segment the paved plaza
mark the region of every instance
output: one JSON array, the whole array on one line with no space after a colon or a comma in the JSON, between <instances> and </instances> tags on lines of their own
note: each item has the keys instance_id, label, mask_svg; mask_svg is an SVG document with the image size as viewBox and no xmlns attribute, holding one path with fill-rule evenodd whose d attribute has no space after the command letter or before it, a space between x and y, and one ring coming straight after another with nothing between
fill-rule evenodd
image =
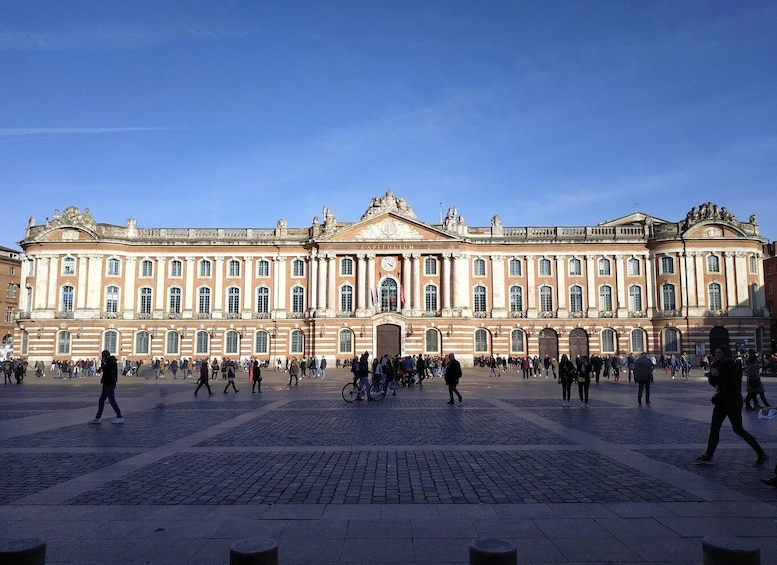
<instances>
[{"instance_id":1,"label":"paved plaza","mask_svg":"<svg viewBox=\"0 0 777 565\"><path fill-rule=\"evenodd\" d=\"M698 369L686 382L657 372L650 405L637 406L635 384L603 380L591 386L589 408L561 408L561 388L553 379L523 379L513 372L489 379L487 369L466 369L459 388L465 400L451 407L441 378L426 381L423 387L404 388L381 402L345 403L339 393L351 374L330 368L326 379L304 379L289 388L284 373L265 371L261 394L252 394L245 372L238 375L237 392L223 393L225 381L212 381L213 397L204 388L194 397L195 380L120 376L117 395L126 423L112 425L113 411L107 403L102 424L90 424L101 388L97 377L72 380L37 379L31 370L23 384L0 387L0 539L38 537L47 542L47 563L137 564L228 563L231 543L245 538L272 538L278 542L280 564L467 564L469 543L476 538L500 538L516 543L519 563L702 563L702 537L717 534L758 538L763 563L777 563L777 491L759 482L772 476L777 456L777 423L744 412L745 424L773 458L763 468L753 466L756 456L725 422L714 466L693 464L706 445L713 393ZM768 397L777 401L777 380L764 379Z\"/></svg>"}]
</instances>

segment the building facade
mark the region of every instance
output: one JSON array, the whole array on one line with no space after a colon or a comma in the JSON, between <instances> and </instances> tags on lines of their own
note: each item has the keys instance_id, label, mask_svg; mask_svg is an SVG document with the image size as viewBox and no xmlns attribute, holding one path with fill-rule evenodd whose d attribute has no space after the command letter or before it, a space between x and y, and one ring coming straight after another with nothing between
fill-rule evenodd
<instances>
[{"instance_id":1,"label":"building facade","mask_svg":"<svg viewBox=\"0 0 777 565\"><path fill-rule=\"evenodd\" d=\"M439 225L421 222L406 201L389 192L372 200L358 222L339 222L329 207L306 228L292 228L281 218L273 228L139 228L131 217L124 226L97 223L87 209L69 208L39 226L31 218L21 245L23 250L16 335L23 356L31 360L94 358L105 348L121 359L257 357L271 361L308 355L342 360L366 350L373 354L443 354L454 351L464 364L482 356L557 356L561 354L694 353L722 341L763 350L770 342L764 291L763 244L755 217L740 223L726 209L707 202L676 223L638 213L591 227L504 227L498 215L485 227L470 227L453 207Z\"/></svg>"},{"instance_id":2,"label":"building facade","mask_svg":"<svg viewBox=\"0 0 777 565\"><path fill-rule=\"evenodd\" d=\"M0 334L2 338L0 345L0 360L13 355L14 331L16 327L16 321L18 314L20 270L21 264L20 251L0 246L0 311L2 315L0 322Z\"/></svg>"}]
</instances>

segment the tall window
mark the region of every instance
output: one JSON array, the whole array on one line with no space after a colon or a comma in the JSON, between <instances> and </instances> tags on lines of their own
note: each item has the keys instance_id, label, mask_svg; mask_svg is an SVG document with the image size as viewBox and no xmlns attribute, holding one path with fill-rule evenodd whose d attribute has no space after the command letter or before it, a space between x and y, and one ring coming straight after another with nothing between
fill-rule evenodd
<instances>
[{"instance_id":1,"label":"tall window","mask_svg":"<svg viewBox=\"0 0 777 565\"><path fill-rule=\"evenodd\" d=\"M269 342L268 333L264 330L255 332L254 347L254 354L266 354L270 351L268 346Z\"/></svg>"},{"instance_id":2,"label":"tall window","mask_svg":"<svg viewBox=\"0 0 777 565\"><path fill-rule=\"evenodd\" d=\"M346 312L351 312L353 309L353 286L346 284L341 287L340 296L340 307L341 311Z\"/></svg>"},{"instance_id":3,"label":"tall window","mask_svg":"<svg viewBox=\"0 0 777 565\"><path fill-rule=\"evenodd\" d=\"M720 261L718 256L712 254L707 256L707 265L709 273L720 273Z\"/></svg>"},{"instance_id":4,"label":"tall window","mask_svg":"<svg viewBox=\"0 0 777 565\"><path fill-rule=\"evenodd\" d=\"M425 330L424 337L424 350L426 354L440 353L440 346L439 331L433 328Z\"/></svg>"},{"instance_id":5,"label":"tall window","mask_svg":"<svg viewBox=\"0 0 777 565\"><path fill-rule=\"evenodd\" d=\"M615 353L615 334L614 330L608 328L601 331L601 345L602 353Z\"/></svg>"},{"instance_id":6,"label":"tall window","mask_svg":"<svg viewBox=\"0 0 777 565\"><path fill-rule=\"evenodd\" d=\"M488 335L485 329L480 328L475 331L475 353L484 353L488 352Z\"/></svg>"},{"instance_id":7,"label":"tall window","mask_svg":"<svg viewBox=\"0 0 777 565\"><path fill-rule=\"evenodd\" d=\"M228 261L228 266L227 277L240 277L240 261L233 259Z\"/></svg>"},{"instance_id":8,"label":"tall window","mask_svg":"<svg viewBox=\"0 0 777 565\"><path fill-rule=\"evenodd\" d=\"M71 333L65 330L63 330L57 333L57 355L66 355L70 353Z\"/></svg>"},{"instance_id":9,"label":"tall window","mask_svg":"<svg viewBox=\"0 0 777 565\"><path fill-rule=\"evenodd\" d=\"M640 329L636 329L631 331L631 351L635 353L640 353L645 351L645 334L644 330Z\"/></svg>"},{"instance_id":10,"label":"tall window","mask_svg":"<svg viewBox=\"0 0 777 565\"><path fill-rule=\"evenodd\" d=\"M140 289L139 312L142 314L151 314L152 308L152 289L148 287L144 287Z\"/></svg>"},{"instance_id":11,"label":"tall window","mask_svg":"<svg viewBox=\"0 0 777 565\"><path fill-rule=\"evenodd\" d=\"M201 287L198 291L198 313L202 314L206 314L210 313L210 306L211 292L210 288L205 287Z\"/></svg>"},{"instance_id":12,"label":"tall window","mask_svg":"<svg viewBox=\"0 0 777 565\"><path fill-rule=\"evenodd\" d=\"M708 285L709 303L709 308L712 310L718 310L722 309L722 302L721 285L714 282Z\"/></svg>"},{"instance_id":13,"label":"tall window","mask_svg":"<svg viewBox=\"0 0 777 565\"><path fill-rule=\"evenodd\" d=\"M424 261L424 267L425 275L430 276L437 276L437 260L433 257L427 257Z\"/></svg>"},{"instance_id":14,"label":"tall window","mask_svg":"<svg viewBox=\"0 0 777 565\"><path fill-rule=\"evenodd\" d=\"M291 331L290 338L290 345L292 354L301 355L304 350L304 335L302 331L297 329Z\"/></svg>"},{"instance_id":15,"label":"tall window","mask_svg":"<svg viewBox=\"0 0 777 565\"><path fill-rule=\"evenodd\" d=\"M611 263L609 259L605 258L600 258L598 262L598 270L600 276L611 276Z\"/></svg>"},{"instance_id":16,"label":"tall window","mask_svg":"<svg viewBox=\"0 0 777 565\"><path fill-rule=\"evenodd\" d=\"M207 278L211 277L211 261L204 259L199 262L199 276Z\"/></svg>"},{"instance_id":17,"label":"tall window","mask_svg":"<svg viewBox=\"0 0 777 565\"><path fill-rule=\"evenodd\" d=\"M486 264L484 259L478 258L474 260L473 267L473 272L475 276L485 276L486 272Z\"/></svg>"},{"instance_id":18,"label":"tall window","mask_svg":"<svg viewBox=\"0 0 777 565\"><path fill-rule=\"evenodd\" d=\"M749 272L753 274L757 274L757 260L755 255L750 255L748 259L749 267Z\"/></svg>"},{"instance_id":19,"label":"tall window","mask_svg":"<svg viewBox=\"0 0 777 565\"><path fill-rule=\"evenodd\" d=\"M522 268L521 261L518 259L513 258L509 260L508 267L509 271L509 276L521 276L522 272Z\"/></svg>"},{"instance_id":20,"label":"tall window","mask_svg":"<svg viewBox=\"0 0 777 565\"><path fill-rule=\"evenodd\" d=\"M675 286L670 283L664 283L662 286L662 292L663 310L676 310L676 301Z\"/></svg>"},{"instance_id":21,"label":"tall window","mask_svg":"<svg viewBox=\"0 0 777 565\"><path fill-rule=\"evenodd\" d=\"M228 314L238 314L240 311L240 289L235 287L230 287L227 292Z\"/></svg>"},{"instance_id":22,"label":"tall window","mask_svg":"<svg viewBox=\"0 0 777 565\"><path fill-rule=\"evenodd\" d=\"M630 258L627 262L627 272L629 276L640 276L640 263L638 259L634 258Z\"/></svg>"},{"instance_id":23,"label":"tall window","mask_svg":"<svg viewBox=\"0 0 777 565\"><path fill-rule=\"evenodd\" d=\"M239 335L237 331L231 330L226 332L225 337L225 353L229 355L237 355L239 352Z\"/></svg>"},{"instance_id":24,"label":"tall window","mask_svg":"<svg viewBox=\"0 0 777 565\"><path fill-rule=\"evenodd\" d=\"M523 308L522 287L516 285L512 285L509 290L510 304L510 312L522 312Z\"/></svg>"},{"instance_id":25,"label":"tall window","mask_svg":"<svg viewBox=\"0 0 777 565\"><path fill-rule=\"evenodd\" d=\"M552 273L551 268L551 264L550 260L544 258L539 261L539 276L551 276Z\"/></svg>"},{"instance_id":26,"label":"tall window","mask_svg":"<svg viewBox=\"0 0 777 565\"><path fill-rule=\"evenodd\" d=\"M181 289L176 287L171 287L169 293L169 313L174 314L181 314Z\"/></svg>"},{"instance_id":27,"label":"tall window","mask_svg":"<svg viewBox=\"0 0 777 565\"><path fill-rule=\"evenodd\" d=\"M540 289L540 312L553 312L553 307L552 288L544 284Z\"/></svg>"},{"instance_id":28,"label":"tall window","mask_svg":"<svg viewBox=\"0 0 777 565\"><path fill-rule=\"evenodd\" d=\"M10 325L13 321L13 308L11 307L7 307L6 310L6 323Z\"/></svg>"},{"instance_id":29,"label":"tall window","mask_svg":"<svg viewBox=\"0 0 777 565\"><path fill-rule=\"evenodd\" d=\"M430 312L436 312L438 308L438 296L437 287L431 284L429 284L424 287L424 301L425 311Z\"/></svg>"},{"instance_id":30,"label":"tall window","mask_svg":"<svg viewBox=\"0 0 777 565\"><path fill-rule=\"evenodd\" d=\"M523 331L519 329L515 329L511 331L510 342L510 349L511 353L523 353L524 351L525 335Z\"/></svg>"},{"instance_id":31,"label":"tall window","mask_svg":"<svg viewBox=\"0 0 777 565\"><path fill-rule=\"evenodd\" d=\"M17 286L13 283L9 283L7 287L7 298L11 299L15 298L15 288Z\"/></svg>"},{"instance_id":32,"label":"tall window","mask_svg":"<svg viewBox=\"0 0 777 565\"><path fill-rule=\"evenodd\" d=\"M569 276L578 276L582 274L582 264L580 260L576 258L569 259Z\"/></svg>"},{"instance_id":33,"label":"tall window","mask_svg":"<svg viewBox=\"0 0 777 565\"><path fill-rule=\"evenodd\" d=\"M178 278L182 277L182 262L179 260L172 260L170 264L170 274L171 278Z\"/></svg>"},{"instance_id":34,"label":"tall window","mask_svg":"<svg viewBox=\"0 0 777 565\"><path fill-rule=\"evenodd\" d=\"M382 311L396 311L398 302L398 287L396 281L390 278L386 278L381 282L380 289L380 303L379 305Z\"/></svg>"},{"instance_id":35,"label":"tall window","mask_svg":"<svg viewBox=\"0 0 777 565\"><path fill-rule=\"evenodd\" d=\"M292 287L291 298L292 312L299 313L304 312L304 289L298 286Z\"/></svg>"},{"instance_id":36,"label":"tall window","mask_svg":"<svg viewBox=\"0 0 777 565\"><path fill-rule=\"evenodd\" d=\"M674 274L674 262L673 257L666 256L662 256L660 259L661 274Z\"/></svg>"},{"instance_id":37,"label":"tall window","mask_svg":"<svg viewBox=\"0 0 777 565\"><path fill-rule=\"evenodd\" d=\"M135 355L148 355L150 351L150 336L148 332L144 330L138 331L135 335Z\"/></svg>"},{"instance_id":38,"label":"tall window","mask_svg":"<svg viewBox=\"0 0 777 565\"><path fill-rule=\"evenodd\" d=\"M578 313L582 312L583 308L583 296L582 287L578 285L573 285L570 289L570 311L573 313Z\"/></svg>"},{"instance_id":39,"label":"tall window","mask_svg":"<svg viewBox=\"0 0 777 565\"><path fill-rule=\"evenodd\" d=\"M153 277L153 262L147 259L142 261L141 262L141 268L140 272L142 277Z\"/></svg>"},{"instance_id":40,"label":"tall window","mask_svg":"<svg viewBox=\"0 0 777 565\"><path fill-rule=\"evenodd\" d=\"M105 307L105 311L110 313L114 313L118 312L119 296L119 288L116 286L108 286L106 289Z\"/></svg>"},{"instance_id":41,"label":"tall window","mask_svg":"<svg viewBox=\"0 0 777 565\"><path fill-rule=\"evenodd\" d=\"M341 261L341 275L345 276L349 276L353 275L353 260L350 258L343 258Z\"/></svg>"},{"instance_id":42,"label":"tall window","mask_svg":"<svg viewBox=\"0 0 777 565\"><path fill-rule=\"evenodd\" d=\"M631 285L629 288L629 311L633 312L637 312L642 310L642 301L641 288L637 285Z\"/></svg>"},{"instance_id":43,"label":"tall window","mask_svg":"<svg viewBox=\"0 0 777 565\"><path fill-rule=\"evenodd\" d=\"M179 335L177 331L168 331L166 334L166 354L171 355L175 355L179 354Z\"/></svg>"},{"instance_id":44,"label":"tall window","mask_svg":"<svg viewBox=\"0 0 777 565\"><path fill-rule=\"evenodd\" d=\"M608 285L602 285L599 289L599 305L600 311L609 312L613 311L612 291L612 287Z\"/></svg>"},{"instance_id":45,"label":"tall window","mask_svg":"<svg viewBox=\"0 0 777 565\"><path fill-rule=\"evenodd\" d=\"M664 350L668 353L680 353L679 338L679 331L675 328L667 328L664 332Z\"/></svg>"},{"instance_id":46,"label":"tall window","mask_svg":"<svg viewBox=\"0 0 777 565\"><path fill-rule=\"evenodd\" d=\"M266 260L259 260L257 264L257 277L269 277L269 262Z\"/></svg>"},{"instance_id":47,"label":"tall window","mask_svg":"<svg viewBox=\"0 0 777 565\"><path fill-rule=\"evenodd\" d=\"M104 333L103 338L103 349L108 351L114 356L118 354L118 332L114 330L109 330Z\"/></svg>"},{"instance_id":48,"label":"tall window","mask_svg":"<svg viewBox=\"0 0 777 565\"><path fill-rule=\"evenodd\" d=\"M292 264L292 277L303 277L305 273L304 265L304 261L299 259L295 259Z\"/></svg>"},{"instance_id":49,"label":"tall window","mask_svg":"<svg viewBox=\"0 0 777 565\"><path fill-rule=\"evenodd\" d=\"M486 299L486 287L479 285L474 288L473 304L474 304L474 312L486 312L487 308Z\"/></svg>"},{"instance_id":50,"label":"tall window","mask_svg":"<svg viewBox=\"0 0 777 565\"><path fill-rule=\"evenodd\" d=\"M115 258L110 258L107 263L107 276L120 276L120 261Z\"/></svg>"},{"instance_id":51,"label":"tall window","mask_svg":"<svg viewBox=\"0 0 777 565\"><path fill-rule=\"evenodd\" d=\"M210 336L208 332L203 330L196 331L195 340L195 354L209 354L209 346Z\"/></svg>"},{"instance_id":52,"label":"tall window","mask_svg":"<svg viewBox=\"0 0 777 565\"><path fill-rule=\"evenodd\" d=\"M67 257L63 259L63 267L62 271L63 275L71 275L75 274L75 264L76 266L75 258L71 257Z\"/></svg>"},{"instance_id":53,"label":"tall window","mask_svg":"<svg viewBox=\"0 0 777 565\"><path fill-rule=\"evenodd\" d=\"M72 312L73 310L74 290L72 286L67 285L62 288L62 304L61 311L66 312Z\"/></svg>"},{"instance_id":54,"label":"tall window","mask_svg":"<svg viewBox=\"0 0 777 565\"><path fill-rule=\"evenodd\" d=\"M29 333L24 329L21 333L21 355L29 355Z\"/></svg>"},{"instance_id":55,"label":"tall window","mask_svg":"<svg viewBox=\"0 0 777 565\"><path fill-rule=\"evenodd\" d=\"M265 287L258 287L256 297L256 311L259 313L269 313L269 288Z\"/></svg>"},{"instance_id":56,"label":"tall window","mask_svg":"<svg viewBox=\"0 0 777 565\"><path fill-rule=\"evenodd\" d=\"M347 329L344 329L339 331L338 346L338 353L353 353L353 334L351 330Z\"/></svg>"}]
</instances>

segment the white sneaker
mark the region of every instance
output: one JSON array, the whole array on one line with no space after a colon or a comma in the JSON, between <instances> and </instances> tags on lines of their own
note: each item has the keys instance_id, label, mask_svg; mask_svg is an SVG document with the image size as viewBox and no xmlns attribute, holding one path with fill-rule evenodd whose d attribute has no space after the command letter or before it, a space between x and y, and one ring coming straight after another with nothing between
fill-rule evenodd
<instances>
[{"instance_id":1,"label":"white sneaker","mask_svg":"<svg viewBox=\"0 0 777 565\"><path fill-rule=\"evenodd\" d=\"M113 425L114 424L120 424L124 423L124 418L122 417L118 417L112 420Z\"/></svg>"},{"instance_id":2,"label":"white sneaker","mask_svg":"<svg viewBox=\"0 0 777 565\"><path fill-rule=\"evenodd\" d=\"M90 424L99 424L103 421L99 418L94 418L90 420L87 422Z\"/></svg>"}]
</instances>

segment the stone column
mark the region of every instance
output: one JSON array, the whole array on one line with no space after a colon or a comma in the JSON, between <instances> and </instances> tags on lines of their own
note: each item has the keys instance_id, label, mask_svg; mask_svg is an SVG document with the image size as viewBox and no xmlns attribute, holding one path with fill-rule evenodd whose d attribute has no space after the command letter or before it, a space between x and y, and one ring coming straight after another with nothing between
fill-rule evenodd
<instances>
[{"instance_id":1,"label":"stone column","mask_svg":"<svg viewBox=\"0 0 777 565\"><path fill-rule=\"evenodd\" d=\"M188 317L192 317L194 311L196 294L194 290L194 282L197 275L196 270L196 263L194 257L186 257L184 264L184 288L183 309L184 313L188 313Z\"/></svg>"},{"instance_id":2,"label":"stone column","mask_svg":"<svg viewBox=\"0 0 777 565\"><path fill-rule=\"evenodd\" d=\"M223 312L224 297L224 256L217 256L215 259L215 276L213 300L213 312L214 314Z\"/></svg>"},{"instance_id":3,"label":"stone column","mask_svg":"<svg viewBox=\"0 0 777 565\"><path fill-rule=\"evenodd\" d=\"M375 298L377 280L376 282L376 277L375 254L367 254L367 281L372 298L368 303L372 305L372 310L376 311L380 309L380 303L378 302L379 296ZM372 301L375 301L373 305Z\"/></svg>"},{"instance_id":4,"label":"stone column","mask_svg":"<svg viewBox=\"0 0 777 565\"><path fill-rule=\"evenodd\" d=\"M446 316L450 315L451 307L451 254L445 253L440 256L441 262L440 288L442 311L442 315Z\"/></svg>"},{"instance_id":5,"label":"stone column","mask_svg":"<svg viewBox=\"0 0 777 565\"><path fill-rule=\"evenodd\" d=\"M164 283L165 279L166 259L163 257L156 257L156 265L154 269L154 276L156 280L156 286L154 300L154 310L161 311L165 311L165 302L166 296Z\"/></svg>"},{"instance_id":6,"label":"stone column","mask_svg":"<svg viewBox=\"0 0 777 565\"><path fill-rule=\"evenodd\" d=\"M454 255L453 276L453 298L454 308L461 308L462 316L471 316L471 308L469 266L469 257L460 253Z\"/></svg>"},{"instance_id":7,"label":"stone column","mask_svg":"<svg viewBox=\"0 0 777 565\"><path fill-rule=\"evenodd\" d=\"M524 261L526 268L526 282L527 286L526 299L526 307L527 317L531 318L536 317L537 313L538 295L538 289L535 272L536 257L532 256L526 256Z\"/></svg>"},{"instance_id":8,"label":"stone column","mask_svg":"<svg viewBox=\"0 0 777 565\"><path fill-rule=\"evenodd\" d=\"M492 306L491 315L495 318L506 318L507 314L507 296L505 290L505 257L501 255L491 255L491 262L492 300Z\"/></svg>"},{"instance_id":9,"label":"stone column","mask_svg":"<svg viewBox=\"0 0 777 565\"><path fill-rule=\"evenodd\" d=\"M327 256L327 276L326 299L325 303L327 316L334 316L337 309L338 300L337 299L337 275L338 271L337 266L337 257L331 254Z\"/></svg>"},{"instance_id":10,"label":"stone column","mask_svg":"<svg viewBox=\"0 0 777 565\"><path fill-rule=\"evenodd\" d=\"M244 295L242 307L243 311L249 314L253 311L253 299L254 295L252 286L253 278L253 258L245 257L243 269L244 269L244 289L243 291Z\"/></svg>"},{"instance_id":11,"label":"stone column","mask_svg":"<svg viewBox=\"0 0 777 565\"><path fill-rule=\"evenodd\" d=\"M557 316L566 318L569 314L568 309L568 291L566 284L566 261L564 256L555 256L556 264L555 272L556 276L556 284L555 284L557 296Z\"/></svg>"},{"instance_id":12,"label":"stone column","mask_svg":"<svg viewBox=\"0 0 777 565\"><path fill-rule=\"evenodd\" d=\"M628 312L629 306L626 291L628 287L628 283L622 273L620 275L616 270L616 295L617 297L615 305L617 309L616 316L620 318L624 317L628 317Z\"/></svg>"},{"instance_id":13,"label":"stone column","mask_svg":"<svg viewBox=\"0 0 777 565\"><path fill-rule=\"evenodd\" d=\"M34 309L47 309L58 310L57 302L56 259L50 256L39 256L37 260L36 273L36 279L34 299Z\"/></svg>"},{"instance_id":14,"label":"stone column","mask_svg":"<svg viewBox=\"0 0 777 565\"><path fill-rule=\"evenodd\" d=\"M367 294L366 267L366 255L360 254L362 255L356 255L356 298L356 314L359 315L364 313L369 300Z\"/></svg>"},{"instance_id":15,"label":"stone column","mask_svg":"<svg viewBox=\"0 0 777 565\"><path fill-rule=\"evenodd\" d=\"M87 286L86 293L86 300L85 307L89 309L104 310L103 299L104 294L103 283L104 256L90 255L88 259ZM117 282L115 286L119 286Z\"/></svg>"},{"instance_id":16,"label":"stone column","mask_svg":"<svg viewBox=\"0 0 777 565\"><path fill-rule=\"evenodd\" d=\"M318 311L321 307L323 295L321 279L323 275L323 269L321 265L321 258L320 254L311 251L309 278L309 291L308 295L309 303L309 307L311 311Z\"/></svg>"},{"instance_id":17,"label":"stone column","mask_svg":"<svg viewBox=\"0 0 777 565\"><path fill-rule=\"evenodd\" d=\"M619 306L625 306L624 310L628 312L628 301L626 294L626 290L629 286L627 280L625 266L624 255L618 254L614 256L615 264L616 278L619 295ZM624 297L622 303L620 296L622 293ZM643 303L643 308L647 304ZM621 308L619 308L619 317L620 313ZM648 300L646 296L644 300Z\"/></svg>"},{"instance_id":18,"label":"stone column","mask_svg":"<svg viewBox=\"0 0 777 565\"><path fill-rule=\"evenodd\" d=\"M279 255L273 258L273 305L274 315L282 314L285 319L286 303L286 285L287 275L286 270L287 258Z\"/></svg>"},{"instance_id":19,"label":"stone column","mask_svg":"<svg viewBox=\"0 0 777 565\"><path fill-rule=\"evenodd\" d=\"M413 305L415 287L414 289L415 276L411 277L414 273L414 268L415 266L410 254L403 254L401 258L401 283L400 296L404 291L405 297L405 303L400 305L402 310L406 315L410 313L414 304Z\"/></svg>"},{"instance_id":20,"label":"stone column","mask_svg":"<svg viewBox=\"0 0 777 565\"><path fill-rule=\"evenodd\" d=\"M591 255L585 255L586 271L587 303L588 317L597 317L599 312L598 299L598 288L596 285L596 275L597 271L595 259L595 256Z\"/></svg>"},{"instance_id":21,"label":"stone column","mask_svg":"<svg viewBox=\"0 0 777 565\"><path fill-rule=\"evenodd\" d=\"M136 281L137 257L127 257L124 262L123 269L123 278L124 282L122 291L123 293L123 308L127 315L135 310L136 296Z\"/></svg>"},{"instance_id":22,"label":"stone column","mask_svg":"<svg viewBox=\"0 0 777 565\"><path fill-rule=\"evenodd\" d=\"M694 260L696 280L696 303L699 307L703 306L709 309L707 297L707 290L704 281L704 271L703 258L701 252L692 252L691 254Z\"/></svg>"},{"instance_id":23,"label":"stone column","mask_svg":"<svg viewBox=\"0 0 777 565\"><path fill-rule=\"evenodd\" d=\"M727 251L724 253L725 259L725 265L724 270L725 282L723 286L722 292L725 292L725 297L721 297L724 301L722 305L724 310L735 308L737 304L736 293L737 284L736 277L737 273L734 263L736 253L732 251Z\"/></svg>"},{"instance_id":24,"label":"stone column","mask_svg":"<svg viewBox=\"0 0 777 565\"><path fill-rule=\"evenodd\" d=\"M421 278L421 259L419 253L413 253L410 260L412 265L412 276L411 289L405 284L406 300L411 303L411 312L420 313L424 308L423 304Z\"/></svg>"},{"instance_id":25,"label":"stone column","mask_svg":"<svg viewBox=\"0 0 777 565\"><path fill-rule=\"evenodd\" d=\"M76 269L76 275L75 292L76 292L74 308L76 310L86 308L86 297L88 285L88 276L89 270L87 265L89 260L87 256L81 255L83 256L78 257L78 265Z\"/></svg>"},{"instance_id":26,"label":"stone column","mask_svg":"<svg viewBox=\"0 0 777 565\"><path fill-rule=\"evenodd\" d=\"M747 310L752 310L749 306L750 300L748 285L748 271L746 258L746 254L740 250L734 253L735 276L736 284L736 306L743 308L743 313Z\"/></svg>"}]
</instances>

